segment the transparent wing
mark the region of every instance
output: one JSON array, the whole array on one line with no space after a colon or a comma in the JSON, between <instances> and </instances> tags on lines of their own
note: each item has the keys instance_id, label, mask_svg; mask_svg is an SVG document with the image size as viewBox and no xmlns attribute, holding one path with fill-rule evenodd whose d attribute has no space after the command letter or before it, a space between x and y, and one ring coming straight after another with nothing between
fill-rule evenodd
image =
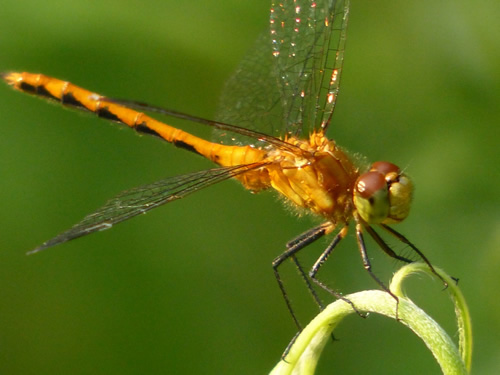
<instances>
[{"instance_id":1,"label":"transparent wing","mask_svg":"<svg viewBox=\"0 0 500 375\"><path fill-rule=\"evenodd\" d=\"M259 36L255 44L242 60L233 75L226 82L219 103L216 120L224 123L231 124L265 133L278 138L283 131L280 123L281 113L279 98L278 82L273 71L272 49L268 31ZM254 139L238 137L224 131L214 130L214 141L219 141L226 144L238 143L243 144L255 143Z\"/></svg>"},{"instance_id":2,"label":"transparent wing","mask_svg":"<svg viewBox=\"0 0 500 375\"><path fill-rule=\"evenodd\" d=\"M280 97L283 109L283 124L286 128L288 134L296 136L307 135L313 130L326 130L330 122L337 98L344 53L349 4L348 0L343 1L327 0L319 1L311 0L278 2L271 7L271 36L279 86L281 91Z\"/></svg>"},{"instance_id":3,"label":"transparent wing","mask_svg":"<svg viewBox=\"0 0 500 375\"><path fill-rule=\"evenodd\" d=\"M163 204L185 197L189 194L216 183L263 166L266 163L252 163L254 164L217 168L178 176L164 179L155 183L142 186L125 191L110 200L103 206L93 213L87 216L80 222L68 230L49 240L30 252L34 253L45 249L97 231L110 229L113 225L148 211Z\"/></svg>"},{"instance_id":4,"label":"transparent wing","mask_svg":"<svg viewBox=\"0 0 500 375\"><path fill-rule=\"evenodd\" d=\"M304 137L314 130L326 130L330 122L334 109L338 93L344 53L349 4L348 0L337 1L333 0L286 0L272 4L270 20L270 32L260 36L255 46L247 55L234 74L227 82L221 98L218 120L224 122L257 130L275 136L291 135ZM218 136L225 135L219 131Z\"/></svg>"}]
</instances>

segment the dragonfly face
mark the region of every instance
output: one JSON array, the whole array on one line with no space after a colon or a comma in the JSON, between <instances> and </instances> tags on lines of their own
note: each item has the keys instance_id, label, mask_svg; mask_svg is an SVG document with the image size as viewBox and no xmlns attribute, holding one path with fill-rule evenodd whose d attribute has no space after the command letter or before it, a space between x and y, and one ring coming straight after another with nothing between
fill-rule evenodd
<instances>
[{"instance_id":1,"label":"dragonfly face","mask_svg":"<svg viewBox=\"0 0 500 375\"><path fill-rule=\"evenodd\" d=\"M373 224L388 224L397 223L405 219L409 215L410 206L413 190L413 185L409 177L402 173L397 165L387 162L375 162L371 167L369 171L361 175L355 183L354 196L354 202L357 211L361 217L366 223Z\"/></svg>"},{"instance_id":2,"label":"dragonfly face","mask_svg":"<svg viewBox=\"0 0 500 375\"><path fill-rule=\"evenodd\" d=\"M115 224L229 178L236 178L248 189L255 192L272 188L297 206L307 209L323 219L324 223L289 242L285 251L272 262L275 274L291 313L295 317L277 270L284 260L293 259L319 304L310 279L334 295L340 295L314 278L320 266L339 241L346 236L349 223L355 220L358 243L365 267L382 288L392 294L371 271L363 239L363 231L369 233L386 253L402 261L411 262L406 258L396 255L370 225L377 225L408 245L432 268L430 262L404 237L386 225L404 220L408 216L412 193L412 182L393 163L375 162L370 168L360 165L326 136L337 100L341 76L349 8L348 0L287 0L271 5L270 32L260 37L257 44L230 79L221 98L220 115L213 121L136 102L112 99L84 89L67 82L39 74L23 73L4 73L2 78L15 89L95 113L100 117L123 124L139 132L157 137L178 147L212 160L219 168L172 177L123 192L71 228L36 248L34 252L98 231L110 228ZM226 143L223 137L217 142L207 141L148 116L146 110L211 126L218 135L235 134L248 142L243 145ZM307 276L296 258L296 253L315 240L336 230L337 235Z\"/></svg>"}]
</instances>

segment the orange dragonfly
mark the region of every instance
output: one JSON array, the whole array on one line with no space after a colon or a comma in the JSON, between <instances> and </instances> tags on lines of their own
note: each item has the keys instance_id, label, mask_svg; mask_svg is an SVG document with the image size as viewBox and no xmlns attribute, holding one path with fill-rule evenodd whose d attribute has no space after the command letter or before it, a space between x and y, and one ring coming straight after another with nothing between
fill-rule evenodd
<instances>
[{"instance_id":1,"label":"orange dragonfly","mask_svg":"<svg viewBox=\"0 0 500 375\"><path fill-rule=\"evenodd\" d=\"M3 79L16 90L58 101L64 105L90 111L105 119L124 124L139 132L155 136L179 147L205 157L217 164L217 168L169 178L123 192L71 228L37 247L31 253L95 232L107 229L120 222L224 180L235 178L247 189L255 193L272 188L295 206L310 212L323 219L323 223L288 242L285 251L272 262L274 273L288 308L299 328L279 273L279 266L289 258L295 263L320 307L321 303L313 288L313 282L339 299L344 297L316 277L322 265L338 243L346 236L350 223L354 222L357 241L364 267L381 287L397 299L372 271L362 234L367 232L386 254L404 262L412 261L395 253L375 230L374 225L381 228L413 249L435 273L430 261L407 239L388 225L405 220L409 212L413 188L411 180L394 164L384 161L367 165L362 161L352 158L325 134L330 124L338 95L344 52L350 1L320 0L286 0L273 3L270 14L270 32L259 37L255 48L243 61L232 78L228 82L222 97L221 117L213 121L137 102L112 99L78 87L68 82L38 74L9 72L2 74ZM144 111L155 112L213 127L218 141L210 142L145 115ZM335 236L307 274L296 258L298 252L316 240L336 231ZM239 136L239 143L233 140Z\"/></svg>"}]
</instances>

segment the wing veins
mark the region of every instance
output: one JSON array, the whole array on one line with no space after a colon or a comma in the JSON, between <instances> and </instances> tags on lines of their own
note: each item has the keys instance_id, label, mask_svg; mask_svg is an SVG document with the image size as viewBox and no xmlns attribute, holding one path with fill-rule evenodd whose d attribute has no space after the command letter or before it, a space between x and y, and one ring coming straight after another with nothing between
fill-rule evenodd
<instances>
[{"instance_id":1,"label":"wing veins","mask_svg":"<svg viewBox=\"0 0 500 375\"><path fill-rule=\"evenodd\" d=\"M137 187L123 192L108 201L100 208L93 213L88 215L77 224L29 252L29 254L41 251L45 249L92 233L110 228L114 225L130 218L146 212L161 205L184 197L192 193L216 183L249 171L257 169L269 164L269 161L242 165L211 169L168 178L159 181L154 183Z\"/></svg>"}]
</instances>

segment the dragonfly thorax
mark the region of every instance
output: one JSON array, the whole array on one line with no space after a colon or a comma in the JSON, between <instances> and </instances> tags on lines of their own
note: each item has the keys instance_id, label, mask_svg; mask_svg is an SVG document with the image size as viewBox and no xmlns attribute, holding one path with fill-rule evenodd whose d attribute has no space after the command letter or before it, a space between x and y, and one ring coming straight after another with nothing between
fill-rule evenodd
<instances>
[{"instance_id":1,"label":"dragonfly thorax","mask_svg":"<svg viewBox=\"0 0 500 375\"><path fill-rule=\"evenodd\" d=\"M274 150L269 156L276 161L265 168L268 170L271 186L296 205L322 216L335 223L349 221L352 217L353 204L352 193L355 182L359 175L358 169L347 155L333 141L329 140L320 133L313 133L309 140L290 138L286 142L296 146L301 150L294 151L286 150Z\"/></svg>"}]
</instances>

